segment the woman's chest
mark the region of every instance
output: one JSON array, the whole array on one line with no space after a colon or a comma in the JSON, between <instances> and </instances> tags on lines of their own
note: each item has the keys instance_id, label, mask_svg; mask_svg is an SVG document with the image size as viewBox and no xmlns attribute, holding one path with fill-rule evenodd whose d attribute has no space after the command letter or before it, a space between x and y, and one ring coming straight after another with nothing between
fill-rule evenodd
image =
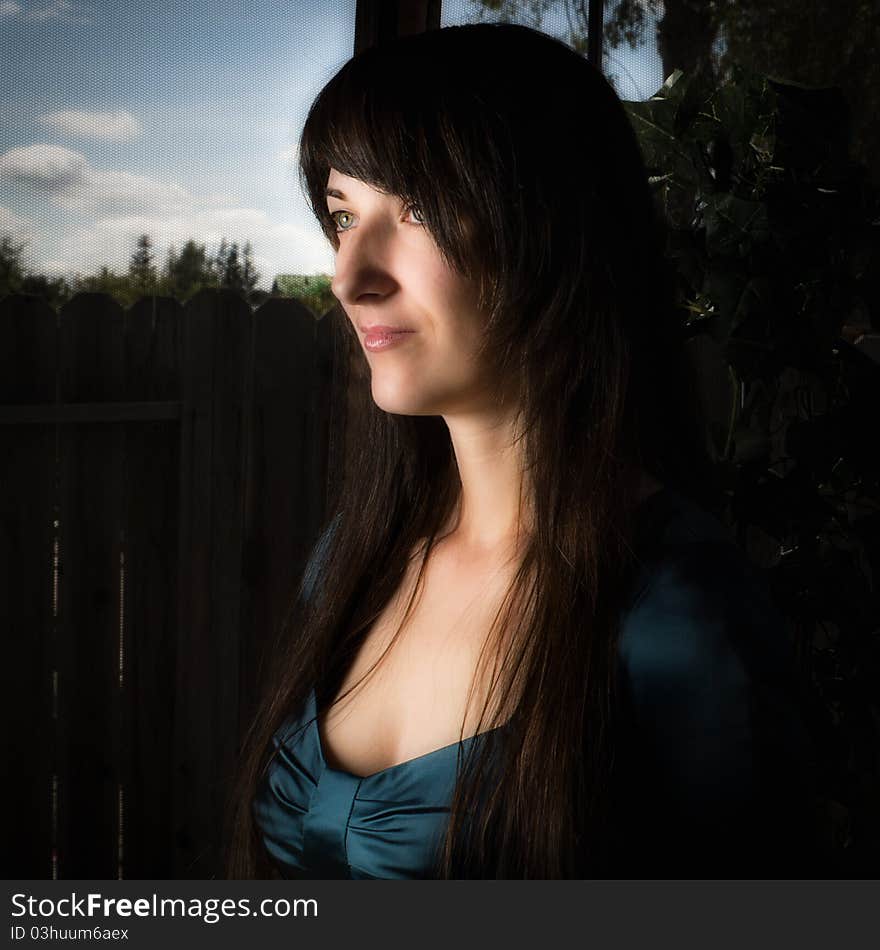
<instances>
[{"instance_id":1,"label":"woman's chest","mask_svg":"<svg viewBox=\"0 0 880 950\"><path fill-rule=\"evenodd\" d=\"M488 677L499 643L489 635L509 579L505 570L485 565L470 568L438 560L426 566L423 584L408 614L406 608L416 582L417 566L410 569L395 595L372 625L344 678L333 706L318 718L324 756L331 767L365 776L426 754L486 729L490 723L478 721L488 691Z\"/></svg>"}]
</instances>

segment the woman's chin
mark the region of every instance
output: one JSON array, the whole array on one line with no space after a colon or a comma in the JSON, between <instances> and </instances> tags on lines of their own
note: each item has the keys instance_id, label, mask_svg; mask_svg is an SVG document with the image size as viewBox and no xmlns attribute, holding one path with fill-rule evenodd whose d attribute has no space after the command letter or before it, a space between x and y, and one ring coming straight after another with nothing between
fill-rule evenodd
<instances>
[{"instance_id":1,"label":"woman's chin","mask_svg":"<svg viewBox=\"0 0 880 950\"><path fill-rule=\"evenodd\" d=\"M416 402L404 400L396 400L378 399L374 397L374 404L381 410L389 414L414 416L417 415L431 415L436 414L425 409L423 405Z\"/></svg>"},{"instance_id":2,"label":"woman's chin","mask_svg":"<svg viewBox=\"0 0 880 950\"><path fill-rule=\"evenodd\" d=\"M374 400L377 408L389 414L408 416L441 416L445 414L442 410L433 406L423 402L389 401L382 401Z\"/></svg>"},{"instance_id":3,"label":"woman's chin","mask_svg":"<svg viewBox=\"0 0 880 950\"><path fill-rule=\"evenodd\" d=\"M403 387L377 386L374 381L372 388L372 397L375 404L378 408L388 413L402 415L418 415L433 414L427 405L425 400L414 392Z\"/></svg>"}]
</instances>

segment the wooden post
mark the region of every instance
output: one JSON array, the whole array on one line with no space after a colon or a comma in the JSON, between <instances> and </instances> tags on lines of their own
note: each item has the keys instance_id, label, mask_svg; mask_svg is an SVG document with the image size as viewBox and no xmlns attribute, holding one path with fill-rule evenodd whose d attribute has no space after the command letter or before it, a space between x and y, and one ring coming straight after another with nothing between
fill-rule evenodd
<instances>
[{"instance_id":1,"label":"wooden post","mask_svg":"<svg viewBox=\"0 0 880 950\"><path fill-rule=\"evenodd\" d=\"M54 776L55 770L55 725L53 701L54 669L53 563L56 430L55 424L2 426L3 450L0 465L0 630L2 634L2 687L6 713L2 725L6 802L0 850L6 879L39 879L52 877ZM53 404L55 400L57 352L56 313L40 298L28 296L7 296L0 304L0 405Z\"/></svg>"},{"instance_id":2,"label":"wooden post","mask_svg":"<svg viewBox=\"0 0 880 950\"><path fill-rule=\"evenodd\" d=\"M248 435L244 423L250 416L251 382L253 374L252 315L249 306L231 291L200 291L184 308L179 565L178 655L175 715L174 876L180 878L205 878L220 873L220 835L218 826L235 765L239 715L243 531L243 484Z\"/></svg>"},{"instance_id":3,"label":"wooden post","mask_svg":"<svg viewBox=\"0 0 880 950\"><path fill-rule=\"evenodd\" d=\"M328 348L328 321L316 318L310 310L291 298L268 300L254 315L254 373L246 488L244 581L242 633L241 729L248 726L284 619L295 593L303 570L326 513L327 455L327 433L333 363Z\"/></svg>"},{"instance_id":4,"label":"wooden post","mask_svg":"<svg viewBox=\"0 0 880 950\"><path fill-rule=\"evenodd\" d=\"M124 525L122 507L124 423L84 423L59 427L59 517L60 565L58 626L59 844L59 877L113 879L119 874L119 794L123 738L119 681L120 571ZM120 401L123 389L123 320L121 307L104 294L77 295L60 312L59 398L62 403Z\"/></svg>"},{"instance_id":5,"label":"wooden post","mask_svg":"<svg viewBox=\"0 0 880 950\"><path fill-rule=\"evenodd\" d=\"M123 871L125 878L168 878L172 876L173 837L172 832L173 722L176 679L177 645L179 457L179 419L128 422L125 428L124 512L125 516L123 643L123 693L122 726L126 739L122 757L123 817ZM182 306L174 299L151 297L137 302L125 315L125 358L124 397L132 403L159 403L179 400L183 320Z\"/></svg>"}]
</instances>

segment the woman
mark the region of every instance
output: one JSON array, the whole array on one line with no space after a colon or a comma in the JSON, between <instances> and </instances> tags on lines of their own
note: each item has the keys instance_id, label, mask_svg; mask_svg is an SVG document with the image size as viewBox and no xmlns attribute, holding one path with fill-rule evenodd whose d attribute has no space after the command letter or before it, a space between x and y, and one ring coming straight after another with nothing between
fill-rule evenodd
<instances>
[{"instance_id":1,"label":"woman","mask_svg":"<svg viewBox=\"0 0 880 950\"><path fill-rule=\"evenodd\" d=\"M337 255L333 287L370 385L337 511L315 550L275 663L276 679L246 742L228 867L231 876L408 877L761 876L798 869L810 750L792 701L784 630L744 557L716 519L703 435L645 170L625 111L602 74L565 45L523 26L480 24L410 36L353 57L328 83L310 109L300 144L301 171L311 205Z\"/></svg>"}]
</instances>

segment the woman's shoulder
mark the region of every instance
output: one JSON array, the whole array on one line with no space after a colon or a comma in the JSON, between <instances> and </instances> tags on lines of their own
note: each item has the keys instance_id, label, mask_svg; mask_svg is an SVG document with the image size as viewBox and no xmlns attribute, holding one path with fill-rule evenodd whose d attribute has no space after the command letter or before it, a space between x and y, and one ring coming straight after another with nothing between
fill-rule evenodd
<instances>
[{"instance_id":1,"label":"woman's shoulder","mask_svg":"<svg viewBox=\"0 0 880 950\"><path fill-rule=\"evenodd\" d=\"M699 669L706 670L726 657L730 670L784 665L788 662L785 623L772 600L766 578L737 543L727 527L716 516L677 491L667 488L647 499L639 519L635 541L636 571L621 617L620 655L624 665L636 675L649 676L661 667L665 677L677 673L690 677Z\"/></svg>"},{"instance_id":2,"label":"woman's shoulder","mask_svg":"<svg viewBox=\"0 0 880 950\"><path fill-rule=\"evenodd\" d=\"M758 577L759 572L735 539L730 529L714 514L692 499L672 488L665 487L646 499L640 507L636 520L633 544L635 559L634 579L630 589L627 610L635 609L648 597L672 590L680 591L689 589L694 593L726 584L752 584Z\"/></svg>"},{"instance_id":3,"label":"woman's shoulder","mask_svg":"<svg viewBox=\"0 0 880 950\"><path fill-rule=\"evenodd\" d=\"M768 583L720 521L689 499L664 491L643 526L638 585L621 618L618 673L625 734L636 737L632 745L621 746L628 765L623 768L623 787L650 788L650 795L637 792L624 808L626 824L646 815L631 846L653 865L642 872L750 876L797 868L797 854L810 859L810 812L815 752L804 719L786 624L774 604ZM774 816L772 829L760 824L762 814Z\"/></svg>"}]
</instances>

